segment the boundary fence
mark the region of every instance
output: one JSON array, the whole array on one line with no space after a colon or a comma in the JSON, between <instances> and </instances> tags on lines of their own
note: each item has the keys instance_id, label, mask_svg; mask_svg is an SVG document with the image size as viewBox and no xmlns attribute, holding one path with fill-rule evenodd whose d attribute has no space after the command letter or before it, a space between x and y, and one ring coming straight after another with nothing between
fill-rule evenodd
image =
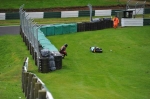
<instances>
[{"instance_id":1,"label":"boundary fence","mask_svg":"<svg viewBox=\"0 0 150 99\"><path fill-rule=\"evenodd\" d=\"M28 50L29 50L31 55L33 56L31 57L35 60L35 64L38 68L38 71L43 73L47 73L50 72L49 57L49 53L47 57L43 56L42 56L41 51L42 49L46 49L50 50L47 52L50 52L54 54L55 59L56 69L61 69L62 65L62 56L59 52L57 48L49 41L41 30L41 27L43 26L36 24L38 23L34 22L34 18L33 20L30 15L26 13L23 9L24 5L23 5L19 8L20 18L20 33L26 45Z\"/></svg>"},{"instance_id":2,"label":"boundary fence","mask_svg":"<svg viewBox=\"0 0 150 99\"><path fill-rule=\"evenodd\" d=\"M53 99L53 96L52 95L46 87L44 83L34 74L30 72L28 72L28 62L29 58L27 57L24 62L22 69L22 91L24 92L26 99Z\"/></svg>"},{"instance_id":3,"label":"boundary fence","mask_svg":"<svg viewBox=\"0 0 150 99\"><path fill-rule=\"evenodd\" d=\"M128 0L126 6L126 10L134 10L133 14L135 18L136 15L141 14L143 17L144 19L144 12L146 0L144 2L140 3L139 2L139 1L134 4L132 1L133 0Z\"/></svg>"},{"instance_id":4,"label":"boundary fence","mask_svg":"<svg viewBox=\"0 0 150 99\"><path fill-rule=\"evenodd\" d=\"M37 25L35 21L34 23L34 20L29 17L29 14L25 14L25 11L23 9L24 5L23 5L19 8L20 20L20 33L23 39L23 40L25 43L28 49L29 51L30 49L30 53L32 56L34 60L35 58L35 63L38 67L39 65L39 59L38 59L40 56L39 48L38 39L38 29L41 27Z\"/></svg>"}]
</instances>

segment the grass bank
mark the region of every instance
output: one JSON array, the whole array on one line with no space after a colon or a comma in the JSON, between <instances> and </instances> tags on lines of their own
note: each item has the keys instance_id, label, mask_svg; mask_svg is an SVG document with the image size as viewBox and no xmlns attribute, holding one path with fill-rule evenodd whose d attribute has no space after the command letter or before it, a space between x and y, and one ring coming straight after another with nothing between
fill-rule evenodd
<instances>
[{"instance_id":1,"label":"grass bank","mask_svg":"<svg viewBox=\"0 0 150 99\"><path fill-rule=\"evenodd\" d=\"M34 65L32 59L32 57L31 59L28 50L27 52L27 47L25 45L22 41L22 37L21 39L20 35L3 35L5 36L0 36L0 68L0 99L17 99L22 98L20 99L25 99L24 95L21 88L21 73L23 62L26 57L29 57L30 59L30 63L29 61L30 67L30 68L34 67Z\"/></svg>"},{"instance_id":2,"label":"grass bank","mask_svg":"<svg viewBox=\"0 0 150 99\"><path fill-rule=\"evenodd\" d=\"M64 7L70 7L83 6L87 6L88 3L89 5L89 3L93 5L94 6L101 6L116 5L118 4L118 0L107 0L108 1L104 0L87 0L89 1L85 0L34 0L30 1L26 0L5 0L7 1L3 1L3 3L0 3L0 9L18 9L21 5L25 4L25 9L34 9L39 8L37 9L48 8ZM124 0L119 0L122 4L124 4L127 2Z\"/></svg>"},{"instance_id":3,"label":"grass bank","mask_svg":"<svg viewBox=\"0 0 150 99\"><path fill-rule=\"evenodd\" d=\"M63 65L62 69L46 74L36 73L45 83L52 93L55 99L96 99L100 98L105 99L126 99L124 98L131 99L148 99L150 96L149 94L150 90L150 78L149 80L150 73L150 69L149 67L150 63L148 59L150 58L150 53L149 49L150 41L149 37L150 35L148 31L150 30L148 26L143 27L137 27L119 28L116 30L112 29L108 29L97 31L93 31L85 32L70 34L63 35L53 36L48 37L53 44L59 49L62 44L67 43L69 45L67 49L68 55L63 61ZM88 50L90 46L98 46L102 48L104 52L101 54L92 53ZM31 72L36 70L29 69Z\"/></svg>"},{"instance_id":4,"label":"grass bank","mask_svg":"<svg viewBox=\"0 0 150 99\"><path fill-rule=\"evenodd\" d=\"M46 85L54 97L54 99L95 99L99 98L106 99L149 99L150 85L150 70L149 66L150 64L149 60L150 56L150 41L149 26L145 26L143 27L128 27L115 29L108 29L96 31L82 32L70 34L53 36L49 36L48 39L59 49L65 42L69 45L67 49L68 55L63 61L63 65L61 70L57 70L53 72L46 74L39 73L37 68L34 63L20 35L6 35L0 37L0 47L1 45L0 54L0 99L16 99L22 97L21 99L25 99L21 87L21 70L23 62L25 57L29 56L29 71L36 74ZM89 46L97 46L103 48L103 53L99 54L89 52Z\"/></svg>"}]
</instances>

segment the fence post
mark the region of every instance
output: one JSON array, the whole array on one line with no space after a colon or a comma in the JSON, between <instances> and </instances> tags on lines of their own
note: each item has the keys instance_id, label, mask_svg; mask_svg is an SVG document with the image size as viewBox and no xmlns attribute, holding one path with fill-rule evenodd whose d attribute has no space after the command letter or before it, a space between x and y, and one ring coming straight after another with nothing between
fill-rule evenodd
<instances>
[{"instance_id":1,"label":"fence post","mask_svg":"<svg viewBox=\"0 0 150 99\"><path fill-rule=\"evenodd\" d=\"M23 65L22 70L22 90L24 93L24 69L23 71L24 67Z\"/></svg>"},{"instance_id":2,"label":"fence post","mask_svg":"<svg viewBox=\"0 0 150 99\"><path fill-rule=\"evenodd\" d=\"M39 90L38 93L38 99L46 99L46 91L44 90Z\"/></svg>"},{"instance_id":3,"label":"fence post","mask_svg":"<svg viewBox=\"0 0 150 99\"><path fill-rule=\"evenodd\" d=\"M32 78L31 88L30 95L30 99L34 99L34 95L35 83L37 82L37 78L35 77Z\"/></svg>"},{"instance_id":4,"label":"fence post","mask_svg":"<svg viewBox=\"0 0 150 99\"><path fill-rule=\"evenodd\" d=\"M23 91L25 94L25 85L26 79L25 74L28 73L24 71L23 74Z\"/></svg>"},{"instance_id":5,"label":"fence post","mask_svg":"<svg viewBox=\"0 0 150 99\"><path fill-rule=\"evenodd\" d=\"M25 96L27 96L27 89L28 81L28 77L29 73L27 72L25 72L24 77L24 81L25 79L24 84L24 88Z\"/></svg>"},{"instance_id":6,"label":"fence post","mask_svg":"<svg viewBox=\"0 0 150 99\"><path fill-rule=\"evenodd\" d=\"M28 80L28 81L27 94L27 99L29 99L31 90L31 84L33 76L33 73L29 73Z\"/></svg>"},{"instance_id":7,"label":"fence post","mask_svg":"<svg viewBox=\"0 0 150 99\"><path fill-rule=\"evenodd\" d=\"M40 82L36 82L38 83L35 83L35 88L34 95L34 99L37 99L38 97L38 91L42 89L41 88L42 84Z\"/></svg>"}]
</instances>

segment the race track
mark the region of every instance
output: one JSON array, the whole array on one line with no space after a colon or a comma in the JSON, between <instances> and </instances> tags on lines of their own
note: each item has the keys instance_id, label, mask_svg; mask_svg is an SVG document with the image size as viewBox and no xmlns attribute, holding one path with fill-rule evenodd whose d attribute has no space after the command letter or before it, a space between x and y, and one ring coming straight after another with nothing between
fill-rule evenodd
<instances>
[{"instance_id":1,"label":"race track","mask_svg":"<svg viewBox=\"0 0 150 99\"><path fill-rule=\"evenodd\" d=\"M14 35L19 34L20 30L20 26L0 26L0 36L5 35Z\"/></svg>"}]
</instances>

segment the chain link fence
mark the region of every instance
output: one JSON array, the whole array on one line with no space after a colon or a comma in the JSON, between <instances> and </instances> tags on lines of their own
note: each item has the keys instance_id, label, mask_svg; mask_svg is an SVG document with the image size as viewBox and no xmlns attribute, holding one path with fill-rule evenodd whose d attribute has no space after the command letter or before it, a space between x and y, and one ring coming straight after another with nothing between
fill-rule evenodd
<instances>
[{"instance_id":1,"label":"chain link fence","mask_svg":"<svg viewBox=\"0 0 150 99\"><path fill-rule=\"evenodd\" d=\"M37 25L35 21L34 23L34 20L30 18L29 14L25 13L27 12L23 10L24 5L23 5L19 8L20 22L20 28L21 32L20 32L22 36L24 41L25 41L25 43L28 47L29 51L30 49L30 54L34 55L33 56L33 59L35 59L37 63L37 66L39 66L39 60L40 54L39 50L38 35L38 30L39 30L41 26Z\"/></svg>"}]
</instances>

